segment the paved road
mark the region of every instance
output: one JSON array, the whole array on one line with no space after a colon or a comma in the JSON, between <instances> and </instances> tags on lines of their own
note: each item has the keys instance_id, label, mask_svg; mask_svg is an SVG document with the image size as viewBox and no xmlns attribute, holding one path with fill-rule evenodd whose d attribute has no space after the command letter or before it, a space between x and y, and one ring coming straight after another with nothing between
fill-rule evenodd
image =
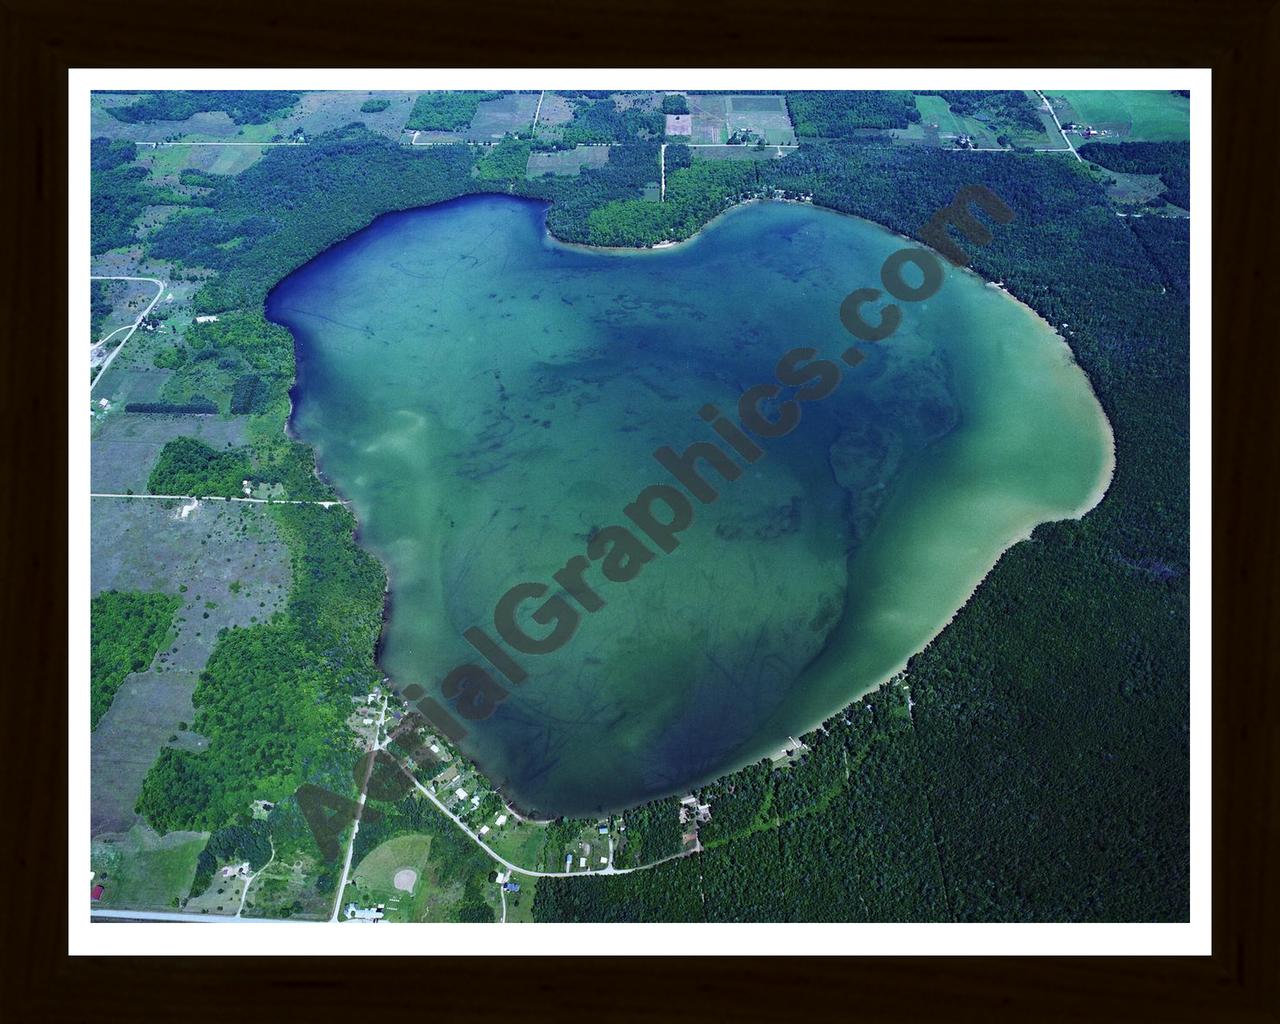
<instances>
[{"instance_id":1,"label":"paved road","mask_svg":"<svg viewBox=\"0 0 1280 1024\"><path fill-rule=\"evenodd\" d=\"M330 919L331 924L337 922L350 870L355 840L359 830L360 821L367 798L367 790L374 764L371 760L358 800L358 807L352 827L351 837L344 863L343 871L338 884L334 907ZM384 694L379 721L375 731L373 751L385 749L385 742L382 738L388 707L388 696Z\"/></svg>"},{"instance_id":2,"label":"paved road","mask_svg":"<svg viewBox=\"0 0 1280 1024\"><path fill-rule=\"evenodd\" d=\"M1072 144L1066 132L1062 127L1060 122L1051 104L1042 91L1036 90L1037 95L1041 98L1053 119L1068 148L1079 162L1084 162Z\"/></svg>"},{"instance_id":3,"label":"paved road","mask_svg":"<svg viewBox=\"0 0 1280 1024\"><path fill-rule=\"evenodd\" d=\"M109 280L140 281L155 284L158 290L155 296L129 328L128 333L114 351L110 353L102 363L101 369L90 385L90 396L105 375L108 368L130 339L143 319L147 316L163 294L166 286L164 282L158 279L143 277L105 276L91 276L89 280Z\"/></svg>"},{"instance_id":4,"label":"paved road","mask_svg":"<svg viewBox=\"0 0 1280 1024\"><path fill-rule=\"evenodd\" d=\"M191 923L203 923L298 924L315 924L324 922L306 921L297 919L242 918L237 915L188 913L184 912L112 910L108 909L93 909L90 916L94 919L105 920L117 919L124 920L155 921Z\"/></svg>"},{"instance_id":5,"label":"paved road","mask_svg":"<svg viewBox=\"0 0 1280 1024\"><path fill-rule=\"evenodd\" d=\"M314 500L268 499L245 497L234 497L161 494L129 494L92 492L90 498L165 500L200 501L212 501L293 505L318 505L325 508L348 503L344 500Z\"/></svg>"},{"instance_id":6,"label":"paved road","mask_svg":"<svg viewBox=\"0 0 1280 1024\"><path fill-rule=\"evenodd\" d=\"M545 89L540 94L540 96L531 128L532 134L536 136L536 128L540 114L541 107L545 96Z\"/></svg>"}]
</instances>

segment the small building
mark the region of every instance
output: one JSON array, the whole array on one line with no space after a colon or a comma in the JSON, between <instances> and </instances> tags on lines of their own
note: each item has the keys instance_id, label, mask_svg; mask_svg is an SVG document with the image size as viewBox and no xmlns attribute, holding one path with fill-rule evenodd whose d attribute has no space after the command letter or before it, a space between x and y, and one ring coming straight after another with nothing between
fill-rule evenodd
<instances>
[{"instance_id":1,"label":"small building","mask_svg":"<svg viewBox=\"0 0 1280 1024\"><path fill-rule=\"evenodd\" d=\"M598 825L598 834L603 835L607 835L609 831L609 827L607 823Z\"/></svg>"},{"instance_id":2,"label":"small building","mask_svg":"<svg viewBox=\"0 0 1280 1024\"><path fill-rule=\"evenodd\" d=\"M507 881L502 884L502 888L504 892L513 893L517 893L520 891L520 887L519 883Z\"/></svg>"},{"instance_id":3,"label":"small building","mask_svg":"<svg viewBox=\"0 0 1280 1024\"><path fill-rule=\"evenodd\" d=\"M104 886L100 884L93 886L91 893L91 900L100 900L104 892Z\"/></svg>"},{"instance_id":4,"label":"small building","mask_svg":"<svg viewBox=\"0 0 1280 1024\"><path fill-rule=\"evenodd\" d=\"M505 825L509 817L505 814L501 814L497 816L495 823L496 827L501 827Z\"/></svg>"},{"instance_id":5,"label":"small building","mask_svg":"<svg viewBox=\"0 0 1280 1024\"><path fill-rule=\"evenodd\" d=\"M461 788L455 790L456 797L460 800L464 800L467 798L467 794L465 790Z\"/></svg>"},{"instance_id":6,"label":"small building","mask_svg":"<svg viewBox=\"0 0 1280 1024\"><path fill-rule=\"evenodd\" d=\"M579 868L586 868L586 858L587 857L583 856L579 858Z\"/></svg>"},{"instance_id":7,"label":"small building","mask_svg":"<svg viewBox=\"0 0 1280 1024\"><path fill-rule=\"evenodd\" d=\"M348 920L366 921L372 923L379 921L384 917L384 905L379 904L375 907L361 908L354 903L349 903L345 910L345 915Z\"/></svg>"},{"instance_id":8,"label":"small building","mask_svg":"<svg viewBox=\"0 0 1280 1024\"><path fill-rule=\"evenodd\" d=\"M485 825L480 827L477 834L481 836L486 835L490 830L489 826Z\"/></svg>"},{"instance_id":9,"label":"small building","mask_svg":"<svg viewBox=\"0 0 1280 1024\"><path fill-rule=\"evenodd\" d=\"M210 323L219 321L219 317L216 315L200 315L195 318L195 322L198 324Z\"/></svg>"}]
</instances>

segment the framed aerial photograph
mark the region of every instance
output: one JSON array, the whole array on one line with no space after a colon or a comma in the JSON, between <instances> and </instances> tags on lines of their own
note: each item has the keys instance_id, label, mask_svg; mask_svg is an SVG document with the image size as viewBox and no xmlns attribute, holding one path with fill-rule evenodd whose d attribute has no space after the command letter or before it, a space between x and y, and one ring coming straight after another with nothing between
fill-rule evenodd
<instances>
[{"instance_id":1,"label":"framed aerial photograph","mask_svg":"<svg viewBox=\"0 0 1280 1024\"><path fill-rule=\"evenodd\" d=\"M18 659L5 738L23 759L5 864L23 956L9 966L15 1020L200 1019L387 1011L478 1022L580 1013L588 1000L618 1019L1126 1020L1274 1019L1274 710L1269 575L1274 495L1265 259L1244 246L1274 221L1274 133L1258 128L1266 18L1229 1L1213 19L1170 8L1141 62L1116 32L1084 44L1058 11L1023 48L939 14L944 45L894 46L891 12L861 28L827 13L665 21L665 50L595 46L531 9L495 17L484 40L432 22L433 47L371 9L348 31L322 14L249 35L234 0L216 12L99 11L55 22L23 9L7 52L22 126L8 223L22 261L7 293L16 324L5 408L14 422L15 549L7 556ZM742 55L691 52L719 28Z\"/></svg>"},{"instance_id":2,"label":"framed aerial photograph","mask_svg":"<svg viewBox=\"0 0 1280 1024\"><path fill-rule=\"evenodd\" d=\"M73 937L87 949L272 950L286 924L292 949L386 949L423 924L455 948L521 950L546 923L600 923L625 947L632 923L664 924L671 950L695 950L708 923L756 923L790 946L788 924L837 924L849 949L1196 952L1207 950L1205 745L1207 592L1191 564L1207 550L1191 514L1210 499L1192 439L1208 435L1207 322L1190 301L1207 284L1208 240L1191 228L1208 214L1209 76L1196 71L769 73L685 71L566 74L514 71L336 72L321 90L291 71L243 73L234 92L206 73L82 72L72 77L72 323L89 348L70 368L90 417L72 439L74 538L89 544L71 604L75 727L88 730L89 787L73 803ZM744 951L761 940L744 929L719 940ZM1000 924L975 942L952 923ZM916 924L890 940L877 925Z\"/></svg>"}]
</instances>

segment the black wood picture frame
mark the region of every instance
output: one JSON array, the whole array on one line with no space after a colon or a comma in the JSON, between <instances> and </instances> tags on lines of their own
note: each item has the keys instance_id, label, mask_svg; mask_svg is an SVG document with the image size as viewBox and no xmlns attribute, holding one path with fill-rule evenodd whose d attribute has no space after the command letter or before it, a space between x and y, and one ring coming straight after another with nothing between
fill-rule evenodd
<instances>
[{"instance_id":1,"label":"black wood picture frame","mask_svg":"<svg viewBox=\"0 0 1280 1024\"><path fill-rule=\"evenodd\" d=\"M335 1016L363 1012L483 1021L593 1013L624 1019L773 1021L813 1017L870 1020L1061 1020L1260 1021L1280 1019L1280 940L1276 865L1280 863L1276 600L1277 464L1275 328L1267 247L1276 228L1279 4L1246 0L1119 5L1089 0L1057 9L998 1L974 8L929 0L900 6L749 2L700 8L670 3L502 3L483 9L407 3L273 5L230 0L190 9L148 0L126 5L3 0L1 74L8 132L2 160L6 269L4 280L8 368L0 377L8 465L5 627L10 666L0 721L10 771L3 830L4 930L8 939L0 1013L12 1020L257 1019L272 1014ZM895 958L515 959L430 957L387 963L291 957L216 964L196 957L154 960L68 957L65 919L67 617L65 335L68 67L467 67L850 66L1207 67L1213 68L1213 585L1213 954L1203 958Z\"/></svg>"}]
</instances>

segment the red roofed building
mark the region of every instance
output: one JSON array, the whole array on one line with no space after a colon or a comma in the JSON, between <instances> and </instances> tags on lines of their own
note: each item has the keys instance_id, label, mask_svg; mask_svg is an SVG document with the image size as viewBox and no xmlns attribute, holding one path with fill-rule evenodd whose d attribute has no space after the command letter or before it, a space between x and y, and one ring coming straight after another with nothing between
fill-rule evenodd
<instances>
[{"instance_id":1,"label":"red roofed building","mask_svg":"<svg viewBox=\"0 0 1280 1024\"><path fill-rule=\"evenodd\" d=\"M91 891L91 898L94 900L98 900L102 897L104 890L104 886L100 884L99 885L95 885Z\"/></svg>"}]
</instances>

